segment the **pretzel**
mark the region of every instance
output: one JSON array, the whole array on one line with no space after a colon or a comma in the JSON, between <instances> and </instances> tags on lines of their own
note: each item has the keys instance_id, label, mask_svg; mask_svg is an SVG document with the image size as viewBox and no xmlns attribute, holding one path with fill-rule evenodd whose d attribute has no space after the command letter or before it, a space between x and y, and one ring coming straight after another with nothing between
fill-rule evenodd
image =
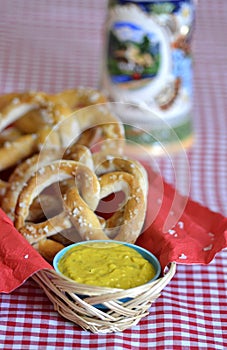
<instances>
[{"instance_id":1,"label":"pretzel","mask_svg":"<svg viewBox=\"0 0 227 350\"><path fill-rule=\"evenodd\" d=\"M76 216L73 216L71 220L83 239L88 239L88 237L95 239L101 239L114 238L119 230L120 226L124 224L124 215L125 207L115 212L109 219L105 220L95 215L92 210L90 210L79 194L77 189L73 188L70 191L71 195L67 194L66 199L66 207L70 208L69 212L73 212L73 206L76 202L77 208L84 208L80 213L79 209ZM142 190L142 198L141 202L144 203L144 209L140 213L141 222L143 222L146 208L148 185L147 173L142 165L138 161L120 157L113 157L100 155L99 153L92 155L95 162L95 169L96 175L100 176L101 174L118 171L131 174L138 183L138 190ZM93 222L92 230L87 226L81 227L80 222L78 223L78 218L81 218L81 214L83 218L83 221L88 223ZM62 193L66 193L68 186L67 183ZM137 235L141 228L134 234ZM101 230L104 229L105 233Z\"/></svg>"},{"instance_id":2,"label":"pretzel","mask_svg":"<svg viewBox=\"0 0 227 350\"><path fill-rule=\"evenodd\" d=\"M60 160L47 165L41 168L34 174L30 178L25 186L20 193L15 210L15 218L14 222L15 226L26 238L31 244L35 243L43 238L48 237L63 230L71 227L71 223L68 217L66 216L64 211L44 222L36 224L32 223L25 223L29 213L29 209L34 199L46 188L52 184L70 178L74 178L77 185L80 189L81 194L84 199L93 210L95 210L98 204L100 187L97 177L88 167L79 162L67 160Z\"/></svg>"},{"instance_id":3,"label":"pretzel","mask_svg":"<svg viewBox=\"0 0 227 350\"><path fill-rule=\"evenodd\" d=\"M121 172L115 172L109 173L102 175L100 180L101 192L101 198L106 197L113 192L121 190L125 193L126 198L126 202L123 209L123 222L119 227L117 235L113 238L120 241L124 241L134 243L140 234L141 233L144 222L146 210L146 198L139 184L138 179L134 176L128 173L119 171ZM122 213L122 209L120 209L121 214Z\"/></svg>"},{"instance_id":4,"label":"pretzel","mask_svg":"<svg viewBox=\"0 0 227 350\"><path fill-rule=\"evenodd\" d=\"M126 198L123 213L121 209L122 223L118 228L118 232L113 239L130 242L134 242L140 233L144 222L144 217L146 209L146 202L142 191L136 178L131 174L124 172L112 172L101 176L100 181L101 190L100 195L100 200L112 193L120 190L124 191ZM64 204L68 211L71 220L79 233L84 240L95 239L108 239L110 238L106 233L96 215L89 207L81 197L76 187L71 187L64 197Z\"/></svg>"},{"instance_id":5,"label":"pretzel","mask_svg":"<svg viewBox=\"0 0 227 350\"><path fill-rule=\"evenodd\" d=\"M104 156L99 154L101 153L96 153L93 157L95 169L96 174L99 176L103 174L115 171L121 171L126 172L133 175L137 180L140 188L141 188L143 195L143 201L146 203L147 201L148 185L148 181L147 174L144 168L141 163L135 160L129 159L127 157L111 156ZM123 224L123 210L119 210L113 214L106 222L105 230L109 237L114 237L116 230L119 226ZM146 205L145 206L146 211Z\"/></svg>"},{"instance_id":6,"label":"pretzel","mask_svg":"<svg viewBox=\"0 0 227 350\"><path fill-rule=\"evenodd\" d=\"M19 118L27 113L31 110L35 108L36 106L33 102L33 104L26 103L26 101L24 101L24 96L25 98L26 94L18 94L17 96L13 95L11 97L5 96L6 100L9 103L4 103L2 104L2 108L0 110L0 131L4 130L7 126L11 125L14 122Z\"/></svg>"},{"instance_id":7,"label":"pretzel","mask_svg":"<svg viewBox=\"0 0 227 350\"><path fill-rule=\"evenodd\" d=\"M101 175L99 182L95 174L86 166L79 162L67 160L56 161L44 166L31 176L22 189L18 197L15 212L15 226L25 237L31 244L35 244L43 239L70 228L74 226L76 230L80 235L82 239L109 239L113 238L130 242L134 242L140 233L143 225L146 208L146 204L145 187L139 175L140 169L135 170L137 166L131 167L133 170L127 169L126 165L135 163L125 159L113 162L111 163L117 168L124 168L129 172L121 171L115 171ZM29 215L29 210L34 199L46 188L57 181L62 181L66 179L74 179L75 183L68 187L67 191L63 196L63 201L62 206L64 210L55 216L43 222L39 223L26 222ZM124 191L126 198L124 206L115 213L112 218L107 220L101 219L94 213L100 200L110 194L120 190ZM105 165L111 161L107 159Z\"/></svg>"},{"instance_id":8,"label":"pretzel","mask_svg":"<svg viewBox=\"0 0 227 350\"><path fill-rule=\"evenodd\" d=\"M48 126L50 127L49 132L55 125L55 132L58 132L61 140L61 145L64 146L68 144L68 140L71 140L74 134L80 133L80 130L77 121L74 119L67 120L67 123L60 123L66 118L71 115L72 112L70 108L58 102L57 101L53 102L50 96L42 92L38 92L36 93L25 93L19 97L17 103L12 103L7 106L7 108L2 111L2 118L9 118L9 114L14 115L13 121L14 121L17 128L24 133L36 133L44 128ZM24 108L26 111L24 114Z\"/></svg>"}]
</instances>

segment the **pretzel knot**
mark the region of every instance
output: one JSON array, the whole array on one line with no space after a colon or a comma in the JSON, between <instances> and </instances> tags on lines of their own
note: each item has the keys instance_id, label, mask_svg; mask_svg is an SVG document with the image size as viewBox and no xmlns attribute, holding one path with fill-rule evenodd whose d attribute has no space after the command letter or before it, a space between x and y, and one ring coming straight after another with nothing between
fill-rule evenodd
<instances>
[{"instance_id":1,"label":"pretzel knot","mask_svg":"<svg viewBox=\"0 0 227 350\"><path fill-rule=\"evenodd\" d=\"M68 160L57 160L43 166L30 177L19 194L15 210L15 219L14 223L17 228L31 244L35 244L44 238L49 237L57 233L64 233L68 229L73 228L76 234L79 234L82 240L97 239L115 239L130 242L135 242L142 229L145 217L146 207L146 179L142 180L141 176L140 167L133 171L125 166L131 161L123 160L125 171L116 169L121 167L118 163L114 165L114 171L101 174L98 178L96 173L87 166L78 161ZM27 221L31 205L35 198L41 194L44 190L54 183L59 183L59 196L57 200L61 202L61 211L52 217L44 221L37 223ZM124 199L113 215L107 219L100 217L96 211L101 201L110 195L120 191L124 194ZM65 188L65 192L62 193L61 183L66 180L70 180ZM137 164L132 163L136 169Z\"/></svg>"},{"instance_id":2,"label":"pretzel knot","mask_svg":"<svg viewBox=\"0 0 227 350\"><path fill-rule=\"evenodd\" d=\"M47 220L40 223L25 223L29 213L29 209L34 199L41 194L44 189L55 183L72 178L75 180L75 184L79 189L81 194L84 199L92 209L96 209L99 199L100 186L97 177L88 167L79 162L68 160L58 160L40 168L40 169L31 176L19 194L15 210L15 219L14 223L16 228L23 234L30 243L33 243L45 237L48 237L63 230L71 227L70 221L64 211Z\"/></svg>"}]
</instances>

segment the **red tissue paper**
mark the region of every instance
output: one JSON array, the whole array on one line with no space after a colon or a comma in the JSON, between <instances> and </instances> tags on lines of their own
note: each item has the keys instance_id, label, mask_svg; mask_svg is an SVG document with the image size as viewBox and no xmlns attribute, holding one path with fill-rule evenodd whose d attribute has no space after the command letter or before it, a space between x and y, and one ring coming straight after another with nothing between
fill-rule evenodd
<instances>
[{"instance_id":1,"label":"red tissue paper","mask_svg":"<svg viewBox=\"0 0 227 350\"><path fill-rule=\"evenodd\" d=\"M144 230L137 240L136 244L150 251L159 258L162 268L163 268L171 262L175 262L179 264L209 264L213 259L217 253L227 247L227 218L219 213L214 212L189 198L183 196L172 186L164 181L160 175L154 173L150 168L146 167L149 179L148 205L146 219Z\"/></svg>"},{"instance_id":2,"label":"red tissue paper","mask_svg":"<svg viewBox=\"0 0 227 350\"><path fill-rule=\"evenodd\" d=\"M12 222L4 212L0 209L0 280L0 292L5 293L9 293L18 287L22 284L31 276L36 272L42 269L49 268L53 268L41 256L25 239L15 228Z\"/></svg>"}]
</instances>

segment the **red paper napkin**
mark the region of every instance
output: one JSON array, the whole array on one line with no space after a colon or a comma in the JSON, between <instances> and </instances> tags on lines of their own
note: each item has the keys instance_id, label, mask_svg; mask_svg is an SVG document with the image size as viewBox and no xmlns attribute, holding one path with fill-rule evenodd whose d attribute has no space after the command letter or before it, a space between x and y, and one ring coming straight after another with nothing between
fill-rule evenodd
<instances>
[{"instance_id":1,"label":"red paper napkin","mask_svg":"<svg viewBox=\"0 0 227 350\"><path fill-rule=\"evenodd\" d=\"M13 224L6 214L0 209L0 279L0 292L5 293L9 293L18 287L22 284L31 276L36 272L42 269L47 268L52 268L40 255L23 237L15 228Z\"/></svg>"},{"instance_id":2,"label":"red paper napkin","mask_svg":"<svg viewBox=\"0 0 227 350\"><path fill-rule=\"evenodd\" d=\"M218 213L214 213L207 208L189 199L182 196L171 186L164 182L162 178L146 166L149 179L149 184L148 205L146 219L143 232L137 240L137 244L147 249L157 256L163 268L171 262L175 262L183 264L208 264L215 256L220 251L227 246L227 218ZM10 220L0 208L0 230L1 234L0 245L0 292L9 293L21 285L27 279L39 270L47 268L53 269L29 244L14 227Z\"/></svg>"},{"instance_id":3,"label":"red paper napkin","mask_svg":"<svg viewBox=\"0 0 227 350\"><path fill-rule=\"evenodd\" d=\"M175 262L181 264L206 264L210 263L218 252L227 247L227 218L220 214L212 211L208 208L181 195L170 185L164 182L162 178L148 167L146 167L149 177L149 185L148 204L146 220L144 231L139 237L136 243L150 251L159 258L162 268L171 262Z\"/></svg>"}]
</instances>

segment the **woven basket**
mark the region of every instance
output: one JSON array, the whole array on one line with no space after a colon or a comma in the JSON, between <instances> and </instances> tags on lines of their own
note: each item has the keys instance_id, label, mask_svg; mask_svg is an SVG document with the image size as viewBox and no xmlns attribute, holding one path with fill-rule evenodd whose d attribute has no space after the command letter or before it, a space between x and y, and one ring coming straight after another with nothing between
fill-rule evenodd
<instances>
[{"instance_id":1,"label":"woven basket","mask_svg":"<svg viewBox=\"0 0 227 350\"><path fill-rule=\"evenodd\" d=\"M176 264L172 263L164 276L153 282L145 284L141 286L126 290L113 289L101 287L90 286L77 283L67 278L61 276L53 270L42 270L34 274L33 278L43 289L47 296L53 304L56 311L65 318L73 322L81 327L85 330L89 330L94 333L111 333L125 330L136 324L149 313L149 309L152 303L159 297L161 292L170 281L174 275L176 270Z\"/></svg>"}]
</instances>

